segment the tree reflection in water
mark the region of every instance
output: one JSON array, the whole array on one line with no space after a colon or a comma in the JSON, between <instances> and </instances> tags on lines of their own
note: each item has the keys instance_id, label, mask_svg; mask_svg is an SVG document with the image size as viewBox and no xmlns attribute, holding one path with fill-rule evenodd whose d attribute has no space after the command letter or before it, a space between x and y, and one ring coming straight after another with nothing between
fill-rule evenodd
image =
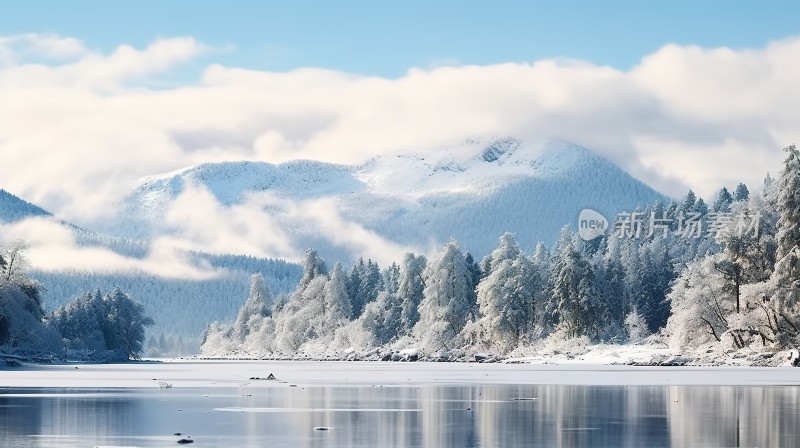
<instances>
[{"instance_id":1,"label":"tree reflection in water","mask_svg":"<svg viewBox=\"0 0 800 448\"><path fill-rule=\"evenodd\" d=\"M18 447L103 445L155 447L175 445L175 431L190 435L204 446L258 447L263 446L310 447L358 446L405 447L573 447L800 446L799 387L634 386L499 385L405 386L393 387L269 387L265 388L138 390L0 390L0 446ZM313 431L320 426L331 427L331 431Z\"/></svg>"}]
</instances>

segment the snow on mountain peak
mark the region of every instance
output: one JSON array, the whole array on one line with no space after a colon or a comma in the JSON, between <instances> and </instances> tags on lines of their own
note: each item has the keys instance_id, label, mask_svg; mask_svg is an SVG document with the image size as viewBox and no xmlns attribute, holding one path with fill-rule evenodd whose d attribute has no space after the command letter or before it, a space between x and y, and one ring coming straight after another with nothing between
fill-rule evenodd
<instances>
[{"instance_id":1,"label":"snow on mountain peak","mask_svg":"<svg viewBox=\"0 0 800 448\"><path fill-rule=\"evenodd\" d=\"M480 192L512 182L521 177L534 177L551 176L567 173L590 158L604 160L583 147L558 140L547 142L543 144L524 142L514 138L490 138L486 139L469 139L457 144L446 146L433 151L415 153L407 151L385 156L376 157L359 167L355 175L374 191L386 194L397 194L410 197L418 197L437 192Z\"/></svg>"}]
</instances>

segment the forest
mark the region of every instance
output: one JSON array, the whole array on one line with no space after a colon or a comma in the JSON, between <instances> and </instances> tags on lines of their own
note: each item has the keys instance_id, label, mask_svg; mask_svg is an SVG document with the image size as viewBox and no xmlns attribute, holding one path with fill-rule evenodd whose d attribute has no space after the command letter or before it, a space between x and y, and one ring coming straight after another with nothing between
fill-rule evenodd
<instances>
[{"instance_id":1,"label":"forest","mask_svg":"<svg viewBox=\"0 0 800 448\"><path fill-rule=\"evenodd\" d=\"M49 313L45 311L41 298L42 284L28 275L28 267L24 254L26 246L23 242L18 242L0 252L0 358L11 364L23 361L46 362L72 360L103 362L137 359L142 354L146 328L154 323L145 314L143 306L118 289L104 295L97 291L75 299Z\"/></svg>"},{"instance_id":2,"label":"forest","mask_svg":"<svg viewBox=\"0 0 800 448\"><path fill-rule=\"evenodd\" d=\"M453 239L430 259L410 253L384 269L371 260L359 260L350 270L337 263L331 269L315 250L306 251L301 282L292 293L275 296L259 274L253 274L249 296L233 323L213 323L203 334L202 352L206 356L279 357L341 357L343 353L381 353L413 349L426 359L461 359L481 351L504 357L534 351L544 343L579 339L591 343L638 343L648 338L668 345L676 354L704 347L771 351L799 346L800 340L800 154L794 145L787 147L784 169L777 179L768 176L753 194L743 183L730 190L723 188L709 204L690 191L682 201L656 202L637 210L620 213L607 234L586 242L567 224L552 250L539 243L532 254L523 253L513 234L503 234L495 251L478 262Z\"/></svg>"}]
</instances>

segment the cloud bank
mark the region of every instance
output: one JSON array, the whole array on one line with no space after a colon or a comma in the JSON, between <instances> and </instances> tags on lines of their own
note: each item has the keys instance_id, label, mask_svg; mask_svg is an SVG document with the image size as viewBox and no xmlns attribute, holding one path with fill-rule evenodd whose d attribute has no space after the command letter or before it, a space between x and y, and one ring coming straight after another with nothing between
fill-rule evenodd
<instances>
[{"instance_id":1,"label":"cloud bank","mask_svg":"<svg viewBox=\"0 0 800 448\"><path fill-rule=\"evenodd\" d=\"M212 278L222 273L207 266L199 266L183 254L168 246L153 245L145 258L129 257L99 246L87 246L79 244L74 230L52 218L30 218L25 220L11 224L0 223L0 247L7 247L18 241L24 241L27 247L25 255L31 265L43 271L56 272L72 272L79 271L97 273L142 273L160 277L199 280Z\"/></svg>"},{"instance_id":2,"label":"cloud bank","mask_svg":"<svg viewBox=\"0 0 800 448\"><path fill-rule=\"evenodd\" d=\"M64 219L86 225L114 214L117 203L139 178L205 162L249 160L280 162L301 157L350 164L399 149L430 150L468 137L513 136L524 138L560 138L590 147L665 194L680 197L691 187L708 199L722 186L732 187L741 180L756 188L765 174L780 167L782 148L800 136L800 83L800 37L777 41L762 48L741 50L670 45L643 57L639 64L627 71L571 60L549 60L481 66L444 66L428 69L411 69L397 80L311 68L282 72L256 71L211 64L204 67L199 78L178 85L158 83L213 50L189 37L158 39L143 49L121 45L109 54L94 51L78 40L62 36L33 34L0 38L0 186L48 209ZM201 201L211 216L221 216L218 226L249 236L257 226L268 226L270 217L243 209L221 210L211 201L202 202L202 193L186 201L192 208ZM224 241L186 223L179 206L171 217L174 223L184 223L189 242L241 246L245 241ZM254 243L270 255L283 256L297 251L274 236ZM329 203L307 204L306 209L320 216L331 215ZM339 228L349 225L340 219L331 221Z\"/></svg>"}]
</instances>

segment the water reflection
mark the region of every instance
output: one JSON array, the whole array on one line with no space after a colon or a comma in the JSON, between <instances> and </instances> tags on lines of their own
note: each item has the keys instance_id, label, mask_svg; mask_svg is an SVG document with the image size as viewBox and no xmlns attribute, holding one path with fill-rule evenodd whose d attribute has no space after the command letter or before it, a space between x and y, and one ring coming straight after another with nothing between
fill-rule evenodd
<instances>
[{"instance_id":1,"label":"water reflection","mask_svg":"<svg viewBox=\"0 0 800 448\"><path fill-rule=\"evenodd\" d=\"M0 390L0 446L18 447L130 446L153 447L175 446L177 432L191 435L198 443L194 446L239 447L283 446L288 447L402 446L457 447L535 447L800 446L799 414L800 387L616 386L539 386L477 385L471 386L339 387L293 387L218 389L120 390ZM315 431L314 427L327 427L329 431Z\"/></svg>"}]
</instances>

